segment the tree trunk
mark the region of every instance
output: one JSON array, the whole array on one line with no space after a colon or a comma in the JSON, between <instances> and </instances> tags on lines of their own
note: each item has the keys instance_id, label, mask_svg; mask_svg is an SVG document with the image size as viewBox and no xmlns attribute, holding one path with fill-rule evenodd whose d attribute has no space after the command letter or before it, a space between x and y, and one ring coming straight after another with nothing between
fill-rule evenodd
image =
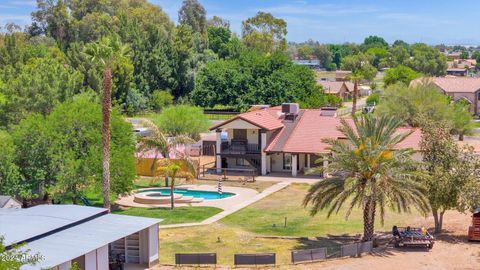
<instances>
[{"instance_id":1,"label":"tree trunk","mask_svg":"<svg viewBox=\"0 0 480 270\"><path fill-rule=\"evenodd\" d=\"M437 209L432 209L432 213L434 218L434 222L435 228L434 232L437 233L441 233L443 226L443 218L445 211L446 210L442 210L440 211Z\"/></svg>"},{"instance_id":2,"label":"tree trunk","mask_svg":"<svg viewBox=\"0 0 480 270\"><path fill-rule=\"evenodd\" d=\"M168 187L169 186L168 179L168 173L169 172L165 173L165 187Z\"/></svg>"},{"instance_id":3,"label":"tree trunk","mask_svg":"<svg viewBox=\"0 0 480 270\"><path fill-rule=\"evenodd\" d=\"M172 176L172 181L170 190L171 200L171 209L174 209L174 188L175 178L176 177Z\"/></svg>"},{"instance_id":4,"label":"tree trunk","mask_svg":"<svg viewBox=\"0 0 480 270\"><path fill-rule=\"evenodd\" d=\"M370 198L368 198L365 204L365 206L363 212L364 232L362 241L369 241L373 240L374 232L375 213L376 209L376 203Z\"/></svg>"},{"instance_id":5,"label":"tree trunk","mask_svg":"<svg viewBox=\"0 0 480 270\"><path fill-rule=\"evenodd\" d=\"M111 68L105 67L103 74L103 94L102 111L103 115L102 130L103 158L103 207L110 211L111 206L109 193L110 193L110 153L110 125L111 103L112 79Z\"/></svg>"},{"instance_id":6,"label":"tree trunk","mask_svg":"<svg viewBox=\"0 0 480 270\"><path fill-rule=\"evenodd\" d=\"M356 112L357 101L358 93L358 81L356 80L354 80L354 89L352 99L352 110L351 115L354 116Z\"/></svg>"},{"instance_id":7,"label":"tree trunk","mask_svg":"<svg viewBox=\"0 0 480 270\"><path fill-rule=\"evenodd\" d=\"M462 131L460 134L459 132L459 141L463 141L464 139L464 135Z\"/></svg>"}]
</instances>

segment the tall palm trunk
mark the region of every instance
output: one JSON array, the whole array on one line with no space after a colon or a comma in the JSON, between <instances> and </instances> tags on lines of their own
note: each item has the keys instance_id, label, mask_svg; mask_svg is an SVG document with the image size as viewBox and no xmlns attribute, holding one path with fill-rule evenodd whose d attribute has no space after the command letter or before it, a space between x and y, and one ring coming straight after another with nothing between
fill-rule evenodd
<instances>
[{"instance_id":1,"label":"tall palm trunk","mask_svg":"<svg viewBox=\"0 0 480 270\"><path fill-rule=\"evenodd\" d=\"M358 81L356 80L354 80L354 88L352 100L352 110L351 115L354 116L356 111L357 102L358 92Z\"/></svg>"},{"instance_id":2,"label":"tall palm trunk","mask_svg":"<svg viewBox=\"0 0 480 270\"><path fill-rule=\"evenodd\" d=\"M367 198L363 212L364 232L362 241L370 241L373 239L374 233L374 225L375 219L376 203L371 198Z\"/></svg>"},{"instance_id":3,"label":"tall palm trunk","mask_svg":"<svg viewBox=\"0 0 480 270\"><path fill-rule=\"evenodd\" d=\"M110 153L110 126L111 102L112 80L112 76L110 67L105 67L103 74L103 92L102 113L103 113L102 130L103 159L103 207L110 211L111 206L109 193L110 193Z\"/></svg>"}]
</instances>

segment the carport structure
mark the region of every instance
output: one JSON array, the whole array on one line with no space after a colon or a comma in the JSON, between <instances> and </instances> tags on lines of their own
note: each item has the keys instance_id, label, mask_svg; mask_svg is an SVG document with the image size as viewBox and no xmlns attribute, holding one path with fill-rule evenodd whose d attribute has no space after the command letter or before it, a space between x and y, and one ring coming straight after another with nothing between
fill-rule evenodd
<instances>
[{"instance_id":1,"label":"carport structure","mask_svg":"<svg viewBox=\"0 0 480 270\"><path fill-rule=\"evenodd\" d=\"M161 220L156 219L109 214L107 209L73 205L43 205L25 209L0 209L0 232L5 238L5 244L8 248L17 244L26 244L20 248L30 250L29 255L39 254L41 261L34 265L25 265L20 269L54 269L58 270L69 269L74 262L83 270L98 270L109 269L109 263L119 258L124 258L126 269L151 266L158 263L158 224Z\"/></svg>"}]
</instances>

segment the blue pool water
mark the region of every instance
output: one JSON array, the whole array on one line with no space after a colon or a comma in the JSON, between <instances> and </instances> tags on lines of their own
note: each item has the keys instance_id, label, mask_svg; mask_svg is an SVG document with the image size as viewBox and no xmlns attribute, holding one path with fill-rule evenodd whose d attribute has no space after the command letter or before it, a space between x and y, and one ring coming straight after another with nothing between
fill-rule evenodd
<instances>
[{"instance_id":1,"label":"blue pool water","mask_svg":"<svg viewBox=\"0 0 480 270\"><path fill-rule=\"evenodd\" d=\"M174 189L174 193L183 195L184 196L190 196L196 198L202 198L206 200L213 200L227 198L235 195L234 193L224 192L221 194L217 192L211 191L194 190L180 189ZM163 195L170 195L170 189L166 188L162 188L158 189L151 189L140 191L138 192L158 192L162 194Z\"/></svg>"}]
</instances>

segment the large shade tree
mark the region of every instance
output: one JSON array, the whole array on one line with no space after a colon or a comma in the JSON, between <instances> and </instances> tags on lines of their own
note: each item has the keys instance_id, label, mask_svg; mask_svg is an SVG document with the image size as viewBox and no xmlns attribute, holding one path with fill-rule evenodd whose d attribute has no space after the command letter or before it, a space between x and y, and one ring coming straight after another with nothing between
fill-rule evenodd
<instances>
[{"instance_id":1,"label":"large shade tree","mask_svg":"<svg viewBox=\"0 0 480 270\"><path fill-rule=\"evenodd\" d=\"M287 24L285 20L279 18L275 18L271 13L259 12L254 16L242 22L242 34L244 43L248 46L259 50L263 52L271 52L277 50L286 50L287 46L286 38L285 37L287 33Z\"/></svg>"},{"instance_id":2,"label":"large shade tree","mask_svg":"<svg viewBox=\"0 0 480 270\"><path fill-rule=\"evenodd\" d=\"M313 185L309 190L304 200L304 205L312 205L311 212L312 216L324 209L328 210L328 216L339 211L344 207L348 208L345 216L349 216L353 208L358 207L362 208L364 228L363 240L368 241L373 239L375 219L378 211L383 224L387 207L400 212L409 212L412 206L425 213L429 210L428 199L423 195L424 189L418 179L423 176L414 169L417 164L412 159L413 149L398 149L398 144L405 140L412 132L396 132L403 122L393 118L369 115L353 119L353 125L343 118L339 130L347 140L328 139L324 141L329 144L332 154L328 158L328 165L324 168L317 168L332 176Z\"/></svg>"},{"instance_id":3,"label":"large shade tree","mask_svg":"<svg viewBox=\"0 0 480 270\"><path fill-rule=\"evenodd\" d=\"M111 102L112 88L112 68L114 67L115 61L119 61L128 56L128 47L122 44L118 38L119 37L113 37L109 38L104 38L99 42L91 44L86 48L86 52L91 58L92 62L99 62L103 68L103 85L102 112L103 116L102 125L103 162L103 192L104 208L110 209L110 196L109 198L110 190L110 120L112 101Z\"/></svg>"}]
</instances>

